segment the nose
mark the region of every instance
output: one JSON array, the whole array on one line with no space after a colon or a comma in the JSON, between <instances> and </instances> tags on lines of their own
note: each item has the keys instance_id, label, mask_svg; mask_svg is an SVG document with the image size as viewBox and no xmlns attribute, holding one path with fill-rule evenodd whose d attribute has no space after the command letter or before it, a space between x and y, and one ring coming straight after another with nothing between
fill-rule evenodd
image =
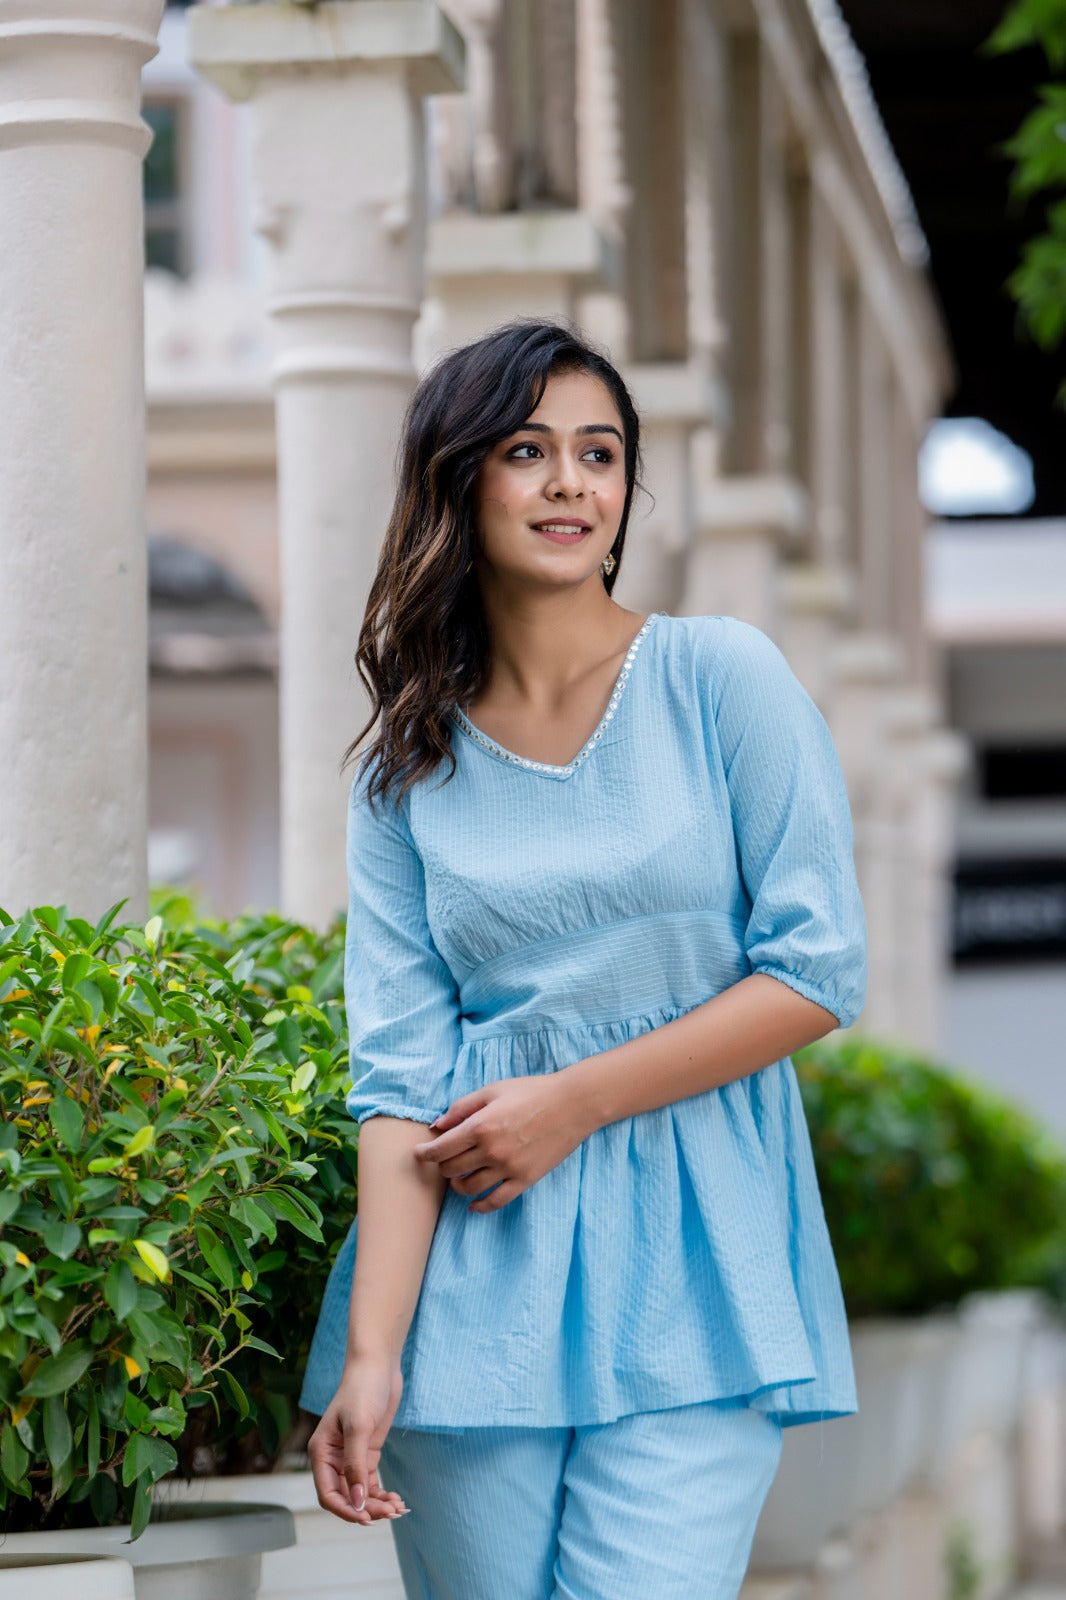
<instances>
[{"instance_id":1,"label":"nose","mask_svg":"<svg viewBox=\"0 0 1066 1600\"><path fill-rule=\"evenodd\" d=\"M577 458L569 451L564 449L558 452L552 461L549 480L546 486L546 493L549 498L579 498L584 495L585 487L584 480Z\"/></svg>"}]
</instances>

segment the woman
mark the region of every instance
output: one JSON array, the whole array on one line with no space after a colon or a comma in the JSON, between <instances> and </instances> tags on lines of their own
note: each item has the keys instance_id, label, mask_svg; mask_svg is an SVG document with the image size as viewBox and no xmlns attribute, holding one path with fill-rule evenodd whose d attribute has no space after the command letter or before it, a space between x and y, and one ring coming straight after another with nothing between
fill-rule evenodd
<instances>
[{"instance_id":1,"label":"woman","mask_svg":"<svg viewBox=\"0 0 1066 1600\"><path fill-rule=\"evenodd\" d=\"M827 724L766 634L732 617L639 615L612 601L639 464L638 417L617 370L566 327L531 321L511 324L446 357L422 379L406 418L396 498L356 655L374 704L381 728L358 766L349 808L346 991L353 1079L347 1106L359 1123L359 1216L332 1270L300 1401L322 1417L309 1445L320 1504L351 1522L390 1518L408 1600L736 1600L786 1426L857 1410L845 1315L790 1052L855 1019L864 1001L867 950L847 797Z\"/></svg>"}]
</instances>

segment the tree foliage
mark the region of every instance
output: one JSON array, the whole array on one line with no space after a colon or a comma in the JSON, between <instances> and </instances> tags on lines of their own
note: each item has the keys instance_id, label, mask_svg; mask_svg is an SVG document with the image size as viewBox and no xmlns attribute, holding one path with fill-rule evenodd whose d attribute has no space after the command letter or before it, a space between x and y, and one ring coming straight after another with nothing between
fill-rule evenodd
<instances>
[{"instance_id":1,"label":"tree foliage","mask_svg":"<svg viewBox=\"0 0 1066 1600\"><path fill-rule=\"evenodd\" d=\"M1007 288L1018 305L1022 323L1040 348L1051 353L1066 341L1066 80L1066 0L1013 0L985 46L990 53L1003 54L1035 46L1042 50L1054 79L1037 89L1038 100L1004 150L1014 163L1009 188L1020 201L1045 195L1044 230L1023 244L1020 262L1007 281Z\"/></svg>"}]
</instances>

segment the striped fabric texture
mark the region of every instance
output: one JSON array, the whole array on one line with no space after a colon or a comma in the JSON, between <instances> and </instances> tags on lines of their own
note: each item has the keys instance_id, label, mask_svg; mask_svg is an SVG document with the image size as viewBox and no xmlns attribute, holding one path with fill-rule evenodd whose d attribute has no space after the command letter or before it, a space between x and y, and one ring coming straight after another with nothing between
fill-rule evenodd
<instances>
[{"instance_id":1,"label":"striped fabric texture","mask_svg":"<svg viewBox=\"0 0 1066 1600\"><path fill-rule=\"evenodd\" d=\"M653 611L635 638L600 726L566 767L529 762L490 739L456 711L453 776L442 767L396 804L369 806L362 769L352 785L348 837L349 904L345 982L353 1082L346 1105L358 1122L381 1115L431 1122L461 1095L502 1077L555 1071L679 1016L756 970L821 1004L846 1027L861 1014L867 981L866 924L855 873L852 818L828 724L774 643L756 627L729 616L675 617ZM469 1199L447 1188L402 1361L404 1388L394 1427L442 1430L495 1426L586 1427L631 1414L737 1397L787 1426L858 1410L846 1319L794 1068L787 1057L741 1080L602 1127L541 1180L496 1213L469 1213ZM300 1402L321 1413L341 1379L357 1228L355 1221L330 1274Z\"/></svg>"},{"instance_id":2,"label":"striped fabric texture","mask_svg":"<svg viewBox=\"0 0 1066 1600\"><path fill-rule=\"evenodd\" d=\"M390 1429L381 1454L382 1483L401 1492L411 1513L390 1523L407 1600L662 1600L736 1600L743 1581L759 1515L778 1466L782 1447L781 1429L774 1419L731 1400L624 1417L611 1424L578 1429L499 1428L472 1429L459 1436Z\"/></svg>"}]
</instances>

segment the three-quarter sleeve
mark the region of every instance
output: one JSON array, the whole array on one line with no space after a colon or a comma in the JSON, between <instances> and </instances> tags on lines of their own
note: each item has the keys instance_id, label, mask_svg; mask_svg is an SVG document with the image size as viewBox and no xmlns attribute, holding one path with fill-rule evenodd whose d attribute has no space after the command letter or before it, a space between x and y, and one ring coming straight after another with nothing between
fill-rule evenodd
<instances>
[{"instance_id":1,"label":"three-quarter sleeve","mask_svg":"<svg viewBox=\"0 0 1066 1600\"><path fill-rule=\"evenodd\" d=\"M458 994L454 976L434 945L427 920L424 869L401 807L390 798L371 805L366 798L365 764L351 786L347 826L348 909L345 948L344 990L349 1033L352 1086L346 1097L347 1110L360 1123L376 1115L431 1123L450 1106L449 1088L461 1041Z\"/></svg>"},{"instance_id":2,"label":"three-quarter sleeve","mask_svg":"<svg viewBox=\"0 0 1066 1600\"><path fill-rule=\"evenodd\" d=\"M732 814L739 871L751 905L745 932L745 948L752 970L769 974L831 1012L842 1027L852 1024L863 1010L867 985L867 926L855 868L853 823L842 770L827 722L775 643L758 628L734 618L724 618L712 673L712 702Z\"/></svg>"}]
</instances>

